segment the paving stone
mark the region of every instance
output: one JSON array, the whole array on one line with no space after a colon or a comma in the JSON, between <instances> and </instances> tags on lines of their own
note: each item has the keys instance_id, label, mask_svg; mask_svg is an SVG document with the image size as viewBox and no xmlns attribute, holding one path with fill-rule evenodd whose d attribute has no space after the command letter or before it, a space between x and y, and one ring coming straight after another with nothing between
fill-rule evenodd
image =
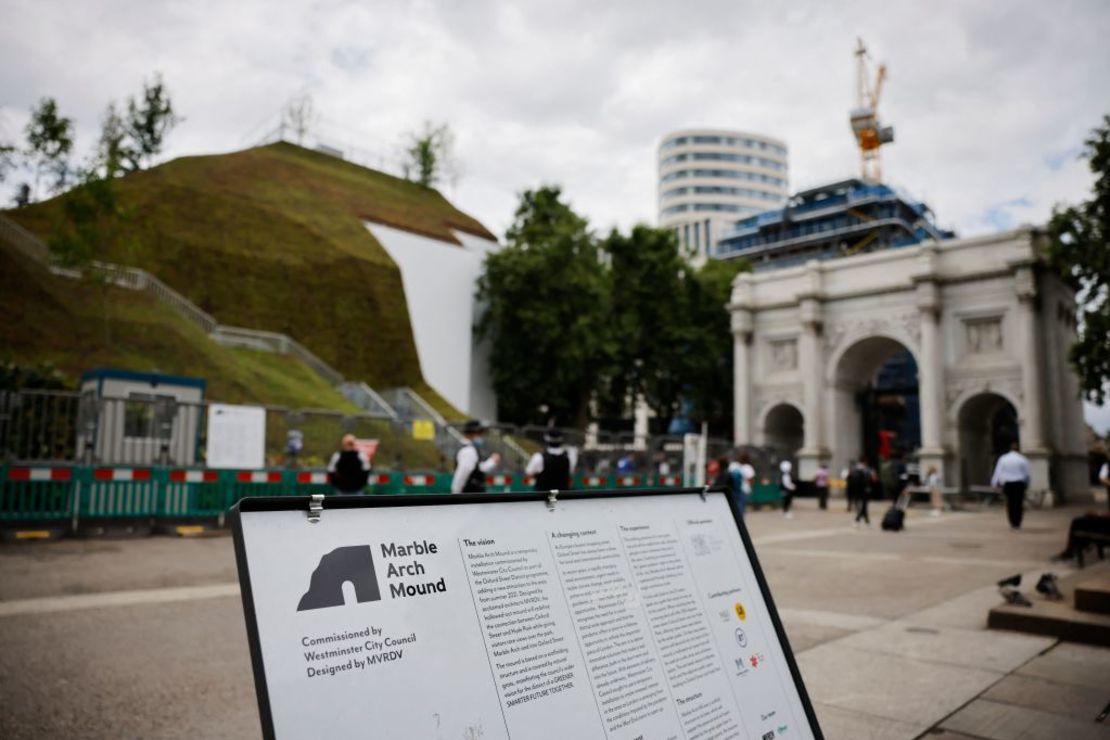
<instances>
[{"instance_id":1,"label":"paving stone","mask_svg":"<svg viewBox=\"0 0 1110 740\"><path fill-rule=\"evenodd\" d=\"M982 699L977 699L943 722L944 728L991 740L1082 740L1105 740L1110 737L1110 726L1095 723L1090 719L1085 720Z\"/></svg>"},{"instance_id":2,"label":"paving stone","mask_svg":"<svg viewBox=\"0 0 1110 740\"><path fill-rule=\"evenodd\" d=\"M1096 717L1110 699L1110 693L1106 689L1057 683L1042 679L1014 674L1007 677L984 693L981 698L1080 719Z\"/></svg>"},{"instance_id":3,"label":"paving stone","mask_svg":"<svg viewBox=\"0 0 1110 740\"><path fill-rule=\"evenodd\" d=\"M888 718L870 715L825 704L815 703L814 708L826 740L910 740L919 736L926 730L925 726L911 724Z\"/></svg>"},{"instance_id":4,"label":"paving stone","mask_svg":"<svg viewBox=\"0 0 1110 740\"><path fill-rule=\"evenodd\" d=\"M784 618L784 622L791 648L797 654L816 646L851 634L849 630L839 629L834 627L789 621Z\"/></svg>"},{"instance_id":5,"label":"paving stone","mask_svg":"<svg viewBox=\"0 0 1110 740\"><path fill-rule=\"evenodd\" d=\"M1060 643L1048 653L1035 659L1019 669L1017 674L1042 678L1058 683L1092 687L1107 690L1110 685L1110 649L1070 643Z\"/></svg>"},{"instance_id":6,"label":"paving stone","mask_svg":"<svg viewBox=\"0 0 1110 740\"><path fill-rule=\"evenodd\" d=\"M901 656L876 653L845 644L845 639L817 646L798 657L799 666L808 691L813 701L863 713L916 725L931 726L982 692L1000 678L998 673L974 668L915 660Z\"/></svg>"},{"instance_id":7,"label":"paving stone","mask_svg":"<svg viewBox=\"0 0 1110 740\"><path fill-rule=\"evenodd\" d=\"M866 651L892 654L919 660L964 666L1001 673L1010 672L1053 645L1055 638L1038 637L995 631L969 630L918 624L915 618L890 623L878 628L853 634L840 640L839 644Z\"/></svg>"}]
</instances>

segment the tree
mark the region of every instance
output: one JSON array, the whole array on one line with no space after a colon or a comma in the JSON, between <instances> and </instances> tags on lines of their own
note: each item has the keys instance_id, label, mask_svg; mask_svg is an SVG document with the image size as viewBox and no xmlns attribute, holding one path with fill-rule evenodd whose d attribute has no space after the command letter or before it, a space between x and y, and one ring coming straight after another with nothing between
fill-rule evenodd
<instances>
[{"instance_id":1,"label":"tree","mask_svg":"<svg viewBox=\"0 0 1110 740\"><path fill-rule=\"evenodd\" d=\"M0 143L0 182L4 181L8 170L13 169L15 165L15 160L16 148L13 144Z\"/></svg>"},{"instance_id":2,"label":"tree","mask_svg":"<svg viewBox=\"0 0 1110 740\"><path fill-rule=\"evenodd\" d=\"M80 184L62 197L62 217L56 220L48 244L55 262L60 266L80 271L83 278L97 283L101 289L106 344L111 345L111 318L109 298L110 276L97 268L95 257L104 244L118 242L121 237L121 226L130 217L120 204L114 179L98 172L95 166L80 172Z\"/></svg>"},{"instance_id":3,"label":"tree","mask_svg":"<svg viewBox=\"0 0 1110 740\"><path fill-rule=\"evenodd\" d=\"M1106 115L1101 127L1094 129L1086 141L1083 156L1087 159L1095 180L1091 199L1078 205L1055 209L1049 224L1050 239L1049 260L1072 284L1078 293L1079 315L1079 337L1069 356L1080 377L1082 392L1087 399L1099 405L1106 401L1110 382L1110 255L1110 115Z\"/></svg>"},{"instance_id":4,"label":"tree","mask_svg":"<svg viewBox=\"0 0 1110 740\"><path fill-rule=\"evenodd\" d=\"M548 186L523 193L503 250L487 255L476 298L486 306L478 327L479 336L491 340L490 373L498 398L498 418L515 423L544 423L553 418L563 424L586 425L589 403L597 388L600 374L611 361L608 298L608 275L586 221L562 201L559 187Z\"/></svg>"},{"instance_id":5,"label":"tree","mask_svg":"<svg viewBox=\"0 0 1110 740\"><path fill-rule=\"evenodd\" d=\"M31 112L31 119L26 128L27 143L26 156L30 162L35 174L33 187L30 194L31 198L38 198L42 175L51 173L54 177L52 191L63 190L68 180L69 172L69 156L73 147L73 128L72 119L60 116L56 102L53 98L43 98Z\"/></svg>"},{"instance_id":6,"label":"tree","mask_svg":"<svg viewBox=\"0 0 1110 740\"><path fill-rule=\"evenodd\" d=\"M425 122L423 129L420 133L410 135L402 167L405 178L427 187L433 187L445 178L451 179L455 176L457 167L454 158L454 136L447 125L434 126L429 122Z\"/></svg>"},{"instance_id":7,"label":"tree","mask_svg":"<svg viewBox=\"0 0 1110 740\"><path fill-rule=\"evenodd\" d=\"M128 102L125 129L130 142L126 150L124 168L128 171L136 171L152 164L154 160L161 152L167 135L178 124L183 120L175 114L170 97L160 74L156 74L152 82L144 83L142 96L139 101L132 97Z\"/></svg>"},{"instance_id":8,"label":"tree","mask_svg":"<svg viewBox=\"0 0 1110 740\"><path fill-rule=\"evenodd\" d=\"M298 145L303 145L304 140L312 125L314 118L314 110L312 97L307 94L290 102L283 113L282 122L282 128L288 127L292 133Z\"/></svg>"},{"instance_id":9,"label":"tree","mask_svg":"<svg viewBox=\"0 0 1110 740\"><path fill-rule=\"evenodd\" d=\"M606 387L600 399L606 416L624 416L631 410L628 405L641 396L658 417L670 418L677 411L686 377L685 367L694 359L677 350L687 338L688 308L684 286L688 266L680 255L677 239L671 231L637 224L626 237L614 229L601 245L610 260L611 290L611 307L609 324L614 334L614 348L611 365L606 375Z\"/></svg>"},{"instance_id":10,"label":"tree","mask_svg":"<svg viewBox=\"0 0 1110 740\"><path fill-rule=\"evenodd\" d=\"M98 165L101 169L104 177L111 178L123 173L125 169L125 162L133 157L125 124L114 103L109 103L101 122L101 130L96 157Z\"/></svg>"}]
</instances>

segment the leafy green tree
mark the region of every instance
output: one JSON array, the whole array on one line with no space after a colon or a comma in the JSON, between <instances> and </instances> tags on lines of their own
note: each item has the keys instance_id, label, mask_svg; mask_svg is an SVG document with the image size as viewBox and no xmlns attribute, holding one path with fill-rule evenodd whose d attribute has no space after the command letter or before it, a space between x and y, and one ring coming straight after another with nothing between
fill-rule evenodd
<instances>
[{"instance_id":1,"label":"leafy green tree","mask_svg":"<svg viewBox=\"0 0 1110 740\"><path fill-rule=\"evenodd\" d=\"M611 290L611 307L609 324L613 334L613 355L601 401L606 416L624 416L631 412L630 405L640 396L659 417L670 418L677 409L686 380L687 368L693 359L676 350L687 338L688 310L684 285L689 267L680 255L677 240L672 231L636 225L627 236L613 230L601 245L610 262Z\"/></svg>"},{"instance_id":2,"label":"leafy green tree","mask_svg":"<svg viewBox=\"0 0 1110 740\"><path fill-rule=\"evenodd\" d=\"M1049 249L1050 260L1072 283L1078 292L1079 314L1079 339L1070 352L1070 359L1079 374L1083 394L1090 401L1101 404L1106 400L1110 383L1110 114L1086 141L1083 157L1087 158L1095 180L1091 199L1078 205L1055 210L1049 225L1051 237Z\"/></svg>"},{"instance_id":3,"label":"leafy green tree","mask_svg":"<svg viewBox=\"0 0 1110 740\"><path fill-rule=\"evenodd\" d=\"M48 244L54 260L59 266L80 271L83 278L97 283L101 289L106 346L111 344L111 326L110 295L111 277L98 268L94 258L103 244L119 242L124 224L129 218L129 214L121 205L113 178L104 176L93 166L81 172L81 183L63 196L61 217L54 222Z\"/></svg>"},{"instance_id":4,"label":"leafy green tree","mask_svg":"<svg viewBox=\"0 0 1110 740\"><path fill-rule=\"evenodd\" d=\"M427 187L434 187L445 178L453 178L456 168L454 157L454 137L447 124L433 126L431 122L425 122L422 131L409 137L402 166L405 178Z\"/></svg>"},{"instance_id":5,"label":"leafy green tree","mask_svg":"<svg viewBox=\"0 0 1110 740\"><path fill-rule=\"evenodd\" d=\"M608 274L586 220L562 201L559 187L548 186L523 193L513 223L506 235L506 248L487 256L477 295L486 310L478 326L478 335L491 341L490 372L497 395L499 419L515 423L543 423L552 417L562 424L585 425L590 401L595 393L601 373L611 362Z\"/></svg>"},{"instance_id":6,"label":"leafy green tree","mask_svg":"<svg viewBox=\"0 0 1110 740\"><path fill-rule=\"evenodd\" d=\"M109 103L101 122L101 131L96 155L97 163L101 168L104 177L111 178L123 173L125 169L125 162L133 157L132 149L128 139L127 128L114 103Z\"/></svg>"},{"instance_id":7,"label":"leafy green tree","mask_svg":"<svg viewBox=\"0 0 1110 740\"><path fill-rule=\"evenodd\" d=\"M733 347L729 313L726 307L731 297L731 286L736 275L751 269L750 263L743 259L726 261L709 260L686 282L688 313L688 355L694 359L688 368L686 397L692 402L694 418L707 422L714 433L731 437L733 410Z\"/></svg>"},{"instance_id":8,"label":"leafy green tree","mask_svg":"<svg viewBox=\"0 0 1110 740\"><path fill-rule=\"evenodd\" d=\"M73 124L72 119L60 116L56 102L53 98L43 98L36 107L32 109L31 118L26 128L27 146L26 155L34 172L34 182L31 192L31 198L38 198L40 191L41 180L44 174L54 175L52 190L56 192L65 188L70 174L69 157L73 147Z\"/></svg>"},{"instance_id":9,"label":"leafy green tree","mask_svg":"<svg viewBox=\"0 0 1110 740\"><path fill-rule=\"evenodd\" d=\"M136 171L151 165L162 150L167 136L171 130L183 120L174 111L171 99L160 74L156 74L151 82L144 83L142 97L138 100L132 98L128 101L127 114L124 126L130 144L120 153L124 158L123 166L126 171Z\"/></svg>"}]
</instances>

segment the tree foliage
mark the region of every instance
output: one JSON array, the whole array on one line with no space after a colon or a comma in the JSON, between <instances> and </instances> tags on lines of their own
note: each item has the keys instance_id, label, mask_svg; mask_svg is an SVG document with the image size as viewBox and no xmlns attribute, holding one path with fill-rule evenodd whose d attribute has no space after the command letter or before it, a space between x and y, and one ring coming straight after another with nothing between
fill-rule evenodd
<instances>
[{"instance_id":1,"label":"tree foliage","mask_svg":"<svg viewBox=\"0 0 1110 740\"><path fill-rule=\"evenodd\" d=\"M443 180L454 177L456 167L454 159L454 136L446 124L435 126L430 122L425 122L422 130L418 133L410 135L402 165L405 178L427 187L434 187Z\"/></svg>"},{"instance_id":2,"label":"tree foliage","mask_svg":"<svg viewBox=\"0 0 1110 740\"><path fill-rule=\"evenodd\" d=\"M101 129L96 156L97 164L100 168L104 177L111 178L123 173L125 169L125 162L131 158L131 147L127 139L127 130L114 102L108 104L101 122Z\"/></svg>"},{"instance_id":3,"label":"tree foliage","mask_svg":"<svg viewBox=\"0 0 1110 740\"><path fill-rule=\"evenodd\" d=\"M1052 263L1070 280L1078 292L1079 314L1079 339L1070 352L1070 359L1079 374L1083 393L1090 401L1100 404L1106 400L1110 383L1110 115L1104 117L1102 126L1094 129L1086 141L1083 155L1088 161L1095 180L1091 199L1081 204L1055 210L1049 225L1051 239L1049 254Z\"/></svg>"},{"instance_id":4,"label":"tree foliage","mask_svg":"<svg viewBox=\"0 0 1110 740\"><path fill-rule=\"evenodd\" d=\"M0 182L4 182L8 171L15 167L15 157L17 152L16 147L12 144L0 142Z\"/></svg>"},{"instance_id":5,"label":"tree foliage","mask_svg":"<svg viewBox=\"0 0 1110 740\"><path fill-rule=\"evenodd\" d=\"M549 187L524 193L504 250L488 256L478 298L489 306L478 331L492 341L491 372L499 403L499 419L512 422L544 422L553 416L561 423L585 424L592 401L600 418L627 417L640 398L665 422L685 407L718 429L731 428L732 347L727 304L733 276L747 264L711 262L696 270L683 257L671 231L638 225L626 234L615 230L602 240L593 239L586 221L561 200L559 188Z\"/></svg>"},{"instance_id":6,"label":"tree foliage","mask_svg":"<svg viewBox=\"0 0 1110 740\"><path fill-rule=\"evenodd\" d=\"M151 82L144 83L141 97L137 100L133 98L129 99L124 127L127 135L127 144L122 151L124 170L129 171L137 171L151 165L162 150L167 136L171 130L183 120L174 111L171 99L160 74L156 74Z\"/></svg>"},{"instance_id":7,"label":"tree foliage","mask_svg":"<svg viewBox=\"0 0 1110 740\"><path fill-rule=\"evenodd\" d=\"M608 277L587 222L562 201L557 186L524 192L513 223L507 233L505 249L487 255L484 272L479 282L478 297L486 309L478 327L479 335L491 341L490 370L498 398L498 418L519 423L544 423L551 417L563 424L583 424L587 418L588 405L609 355Z\"/></svg>"},{"instance_id":8,"label":"tree foliage","mask_svg":"<svg viewBox=\"0 0 1110 740\"><path fill-rule=\"evenodd\" d=\"M26 127L27 146L25 154L34 173L34 183L31 189L31 198L38 197L43 175L53 175L52 191L59 191L65 188L70 174L69 157L73 147L73 120L60 115L56 101L50 97L41 99L39 103L31 112L31 118Z\"/></svg>"}]
</instances>

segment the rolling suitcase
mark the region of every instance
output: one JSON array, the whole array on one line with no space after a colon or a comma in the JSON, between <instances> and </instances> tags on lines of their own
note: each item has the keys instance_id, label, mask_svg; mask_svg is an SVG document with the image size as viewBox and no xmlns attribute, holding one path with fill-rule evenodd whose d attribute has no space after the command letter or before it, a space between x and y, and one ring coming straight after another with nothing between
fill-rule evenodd
<instances>
[{"instance_id":1,"label":"rolling suitcase","mask_svg":"<svg viewBox=\"0 0 1110 740\"><path fill-rule=\"evenodd\" d=\"M905 510L908 506L909 500L908 494L903 493L898 498L890 509L884 514L881 524L881 528L885 531L902 531L904 528Z\"/></svg>"}]
</instances>

